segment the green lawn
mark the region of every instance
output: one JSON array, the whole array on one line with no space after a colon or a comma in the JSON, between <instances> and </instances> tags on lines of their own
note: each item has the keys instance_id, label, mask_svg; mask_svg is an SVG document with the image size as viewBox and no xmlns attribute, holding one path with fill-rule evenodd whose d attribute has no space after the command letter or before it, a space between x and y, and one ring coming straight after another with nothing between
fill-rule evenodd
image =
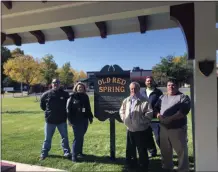
<instances>
[{"instance_id":1,"label":"green lawn","mask_svg":"<svg viewBox=\"0 0 218 172\"><path fill-rule=\"evenodd\" d=\"M6 97L2 99L2 159L12 161L55 168L71 171L127 171L124 167L125 159L126 129L122 123L116 122L116 154L117 160L113 162L109 160L110 148L109 121L101 122L95 119L92 125L90 125L87 133L85 136L84 149L84 153L88 155L83 162L77 163L73 163L69 160L62 158L63 153L60 144L60 136L57 129L54 136L50 153L50 157L43 161L39 161L40 150L44 139L44 116L43 111L40 110L39 103L35 101L35 97L13 98ZM193 169L193 153L191 120L191 116L189 113L189 127L188 132L189 136L189 154L191 162L189 167ZM160 157L150 160L150 165L151 171L160 171L161 164ZM72 144L73 136L72 128L68 127L69 139L70 144ZM90 100L93 108L93 96Z\"/></svg>"}]
</instances>

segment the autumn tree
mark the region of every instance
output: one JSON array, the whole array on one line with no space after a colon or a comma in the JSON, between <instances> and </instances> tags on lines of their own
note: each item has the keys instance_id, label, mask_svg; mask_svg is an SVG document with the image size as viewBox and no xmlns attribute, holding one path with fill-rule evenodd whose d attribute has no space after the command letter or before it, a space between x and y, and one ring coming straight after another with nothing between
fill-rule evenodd
<instances>
[{"instance_id":1,"label":"autumn tree","mask_svg":"<svg viewBox=\"0 0 218 172\"><path fill-rule=\"evenodd\" d=\"M54 57L51 55L49 54L45 56L41 59L40 68L40 72L42 76L44 81L46 84L47 85L51 84L53 78L56 77L57 77L57 75L56 71L58 66L57 65L55 61L54 62Z\"/></svg>"},{"instance_id":2,"label":"autumn tree","mask_svg":"<svg viewBox=\"0 0 218 172\"><path fill-rule=\"evenodd\" d=\"M189 80L192 76L192 65L187 59L187 54L185 54L185 55L177 57L170 55L166 57L162 57L160 63L154 66L152 70L152 74L155 80L165 85L168 78L172 77L177 79L178 80L180 84L187 83L189 83Z\"/></svg>"},{"instance_id":3,"label":"autumn tree","mask_svg":"<svg viewBox=\"0 0 218 172\"><path fill-rule=\"evenodd\" d=\"M4 71L4 73L12 79L18 82L24 83L30 86L35 84L40 83L41 79L39 68L40 67L39 60L35 59L31 56L27 55L19 55L12 59L10 59L3 65Z\"/></svg>"},{"instance_id":4,"label":"autumn tree","mask_svg":"<svg viewBox=\"0 0 218 172\"><path fill-rule=\"evenodd\" d=\"M15 49L11 51L11 56L14 57L22 55L24 55L24 51L19 48L15 48Z\"/></svg>"},{"instance_id":5,"label":"autumn tree","mask_svg":"<svg viewBox=\"0 0 218 172\"><path fill-rule=\"evenodd\" d=\"M71 85L73 83L73 79L74 75L71 69L71 67L70 62L65 63L58 71L59 75L59 78L61 82L65 87Z\"/></svg>"},{"instance_id":6,"label":"autumn tree","mask_svg":"<svg viewBox=\"0 0 218 172\"><path fill-rule=\"evenodd\" d=\"M11 59L11 53L9 49L5 47L1 47L1 87L3 90L3 82L7 76L4 74L3 65L10 57Z\"/></svg>"},{"instance_id":7,"label":"autumn tree","mask_svg":"<svg viewBox=\"0 0 218 172\"><path fill-rule=\"evenodd\" d=\"M79 79L86 79L87 77L87 75L82 69L79 73Z\"/></svg>"}]
</instances>

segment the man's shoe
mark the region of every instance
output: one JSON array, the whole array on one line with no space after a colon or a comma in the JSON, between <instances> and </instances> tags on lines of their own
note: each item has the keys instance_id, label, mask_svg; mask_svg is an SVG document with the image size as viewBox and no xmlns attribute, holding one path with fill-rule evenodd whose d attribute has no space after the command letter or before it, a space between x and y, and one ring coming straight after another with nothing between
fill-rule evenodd
<instances>
[{"instance_id":1,"label":"man's shoe","mask_svg":"<svg viewBox=\"0 0 218 172\"><path fill-rule=\"evenodd\" d=\"M78 162L78 161L77 157L73 156L72 157L72 162Z\"/></svg>"},{"instance_id":2,"label":"man's shoe","mask_svg":"<svg viewBox=\"0 0 218 172\"><path fill-rule=\"evenodd\" d=\"M79 153L77 157L80 158L84 158L86 155L82 153L80 153L80 155Z\"/></svg>"},{"instance_id":3,"label":"man's shoe","mask_svg":"<svg viewBox=\"0 0 218 172\"><path fill-rule=\"evenodd\" d=\"M44 160L46 157L44 156L40 156L40 161Z\"/></svg>"},{"instance_id":4,"label":"man's shoe","mask_svg":"<svg viewBox=\"0 0 218 172\"><path fill-rule=\"evenodd\" d=\"M73 156L69 153L65 154L64 153L64 157L68 159L71 159L72 157Z\"/></svg>"}]
</instances>

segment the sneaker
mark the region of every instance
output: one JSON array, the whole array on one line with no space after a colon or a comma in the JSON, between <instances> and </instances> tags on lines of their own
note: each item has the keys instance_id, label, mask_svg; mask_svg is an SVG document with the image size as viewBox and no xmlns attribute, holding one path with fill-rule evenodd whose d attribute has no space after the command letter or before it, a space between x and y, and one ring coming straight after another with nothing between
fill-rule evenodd
<instances>
[{"instance_id":1,"label":"sneaker","mask_svg":"<svg viewBox=\"0 0 218 172\"><path fill-rule=\"evenodd\" d=\"M70 153L66 153L65 155L64 153L64 157L68 159L71 159L72 155Z\"/></svg>"},{"instance_id":2,"label":"sneaker","mask_svg":"<svg viewBox=\"0 0 218 172\"><path fill-rule=\"evenodd\" d=\"M43 156L42 157L41 155L39 160L41 161L45 159L47 157Z\"/></svg>"}]
</instances>

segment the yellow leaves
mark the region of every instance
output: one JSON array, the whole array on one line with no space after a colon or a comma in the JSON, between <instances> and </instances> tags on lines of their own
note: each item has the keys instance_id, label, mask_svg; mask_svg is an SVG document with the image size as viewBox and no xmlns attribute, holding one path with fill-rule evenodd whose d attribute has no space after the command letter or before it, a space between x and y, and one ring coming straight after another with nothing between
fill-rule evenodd
<instances>
[{"instance_id":1,"label":"yellow leaves","mask_svg":"<svg viewBox=\"0 0 218 172\"><path fill-rule=\"evenodd\" d=\"M87 77L86 73L82 70L79 72L80 79L86 79Z\"/></svg>"},{"instance_id":2,"label":"yellow leaves","mask_svg":"<svg viewBox=\"0 0 218 172\"><path fill-rule=\"evenodd\" d=\"M174 57L173 59L173 63L180 63L181 61L181 57Z\"/></svg>"},{"instance_id":3,"label":"yellow leaves","mask_svg":"<svg viewBox=\"0 0 218 172\"><path fill-rule=\"evenodd\" d=\"M23 82L31 85L39 83L41 80L41 78L39 68L40 67L39 60L37 59L32 58L34 57L27 55L23 55L21 54L12 59L10 59L4 64L3 69L4 67L4 73L12 79L18 82Z\"/></svg>"},{"instance_id":4,"label":"yellow leaves","mask_svg":"<svg viewBox=\"0 0 218 172\"><path fill-rule=\"evenodd\" d=\"M73 80L74 83L81 79L83 79L87 78L87 76L85 72L83 70L79 71L75 70L76 69L71 69L71 71L72 71L74 75Z\"/></svg>"}]
</instances>

